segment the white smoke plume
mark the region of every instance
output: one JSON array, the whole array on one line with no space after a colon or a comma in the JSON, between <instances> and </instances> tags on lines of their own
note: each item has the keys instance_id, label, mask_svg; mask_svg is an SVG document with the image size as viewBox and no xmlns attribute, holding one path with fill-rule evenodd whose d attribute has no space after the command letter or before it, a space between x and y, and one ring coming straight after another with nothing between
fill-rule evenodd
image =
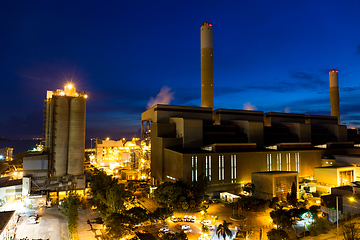
<instances>
[{"instance_id":1,"label":"white smoke plume","mask_svg":"<svg viewBox=\"0 0 360 240\"><path fill-rule=\"evenodd\" d=\"M284 111L286 113L290 113L290 107L286 107Z\"/></svg>"},{"instance_id":2,"label":"white smoke plume","mask_svg":"<svg viewBox=\"0 0 360 240\"><path fill-rule=\"evenodd\" d=\"M251 104L250 102L247 102L243 104L243 109L246 110L257 110L256 106Z\"/></svg>"},{"instance_id":3,"label":"white smoke plume","mask_svg":"<svg viewBox=\"0 0 360 240\"><path fill-rule=\"evenodd\" d=\"M150 99L148 103L146 108L148 109L157 104L170 104L170 103L174 98L174 93L176 92L169 92L172 90L166 86L165 86L163 87L162 87L159 94L157 94L156 98L150 97Z\"/></svg>"}]
</instances>

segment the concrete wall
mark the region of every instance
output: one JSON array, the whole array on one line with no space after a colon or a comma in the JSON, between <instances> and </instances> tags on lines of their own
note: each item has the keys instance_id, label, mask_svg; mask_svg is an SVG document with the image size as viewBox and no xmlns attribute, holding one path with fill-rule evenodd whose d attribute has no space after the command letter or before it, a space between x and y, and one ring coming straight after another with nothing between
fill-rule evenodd
<instances>
[{"instance_id":1,"label":"concrete wall","mask_svg":"<svg viewBox=\"0 0 360 240\"><path fill-rule=\"evenodd\" d=\"M325 183L331 186L338 186L338 178L337 169L335 168L315 168L314 171L314 179L316 179L318 183Z\"/></svg>"},{"instance_id":2,"label":"concrete wall","mask_svg":"<svg viewBox=\"0 0 360 240\"><path fill-rule=\"evenodd\" d=\"M185 148L201 148L203 145L203 124L202 120L192 119L174 118L170 118L170 123L174 123L176 126L176 138L182 138L182 147Z\"/></svg>"}]
</instances>

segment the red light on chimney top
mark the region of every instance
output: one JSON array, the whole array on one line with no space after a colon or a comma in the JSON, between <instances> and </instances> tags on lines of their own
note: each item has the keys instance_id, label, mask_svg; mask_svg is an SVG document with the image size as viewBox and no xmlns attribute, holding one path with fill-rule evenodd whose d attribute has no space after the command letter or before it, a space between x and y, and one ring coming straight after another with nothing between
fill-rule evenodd
<instances>
[{"instance_id":1,"label":"red light on chimney top","mask_svg":"<svg viewBox=\"0 0 360 240\"><path fill-rule=\"evenodd\" d=\"M328 73L333 72L338 72L338 70L332 70Z\"/></svg>"}]
</instances>

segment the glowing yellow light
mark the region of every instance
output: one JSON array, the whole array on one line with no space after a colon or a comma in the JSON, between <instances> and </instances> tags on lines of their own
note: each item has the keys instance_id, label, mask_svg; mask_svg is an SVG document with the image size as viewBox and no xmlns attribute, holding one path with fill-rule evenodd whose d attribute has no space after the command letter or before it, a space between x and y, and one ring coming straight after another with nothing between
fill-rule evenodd
<instances>
[{"instance_id":1,"label":"glowing yellow light","mask_svg":"<svg viewBox=\"0 0 360 240\"><path fill-rule=\"evenodd\" d=\"M69 89L71 89L73 87L72 84L68 84L67 87Z\"/></svg>"},{"instance_id":2,"label":"glowing yellow light","mask_svg":"<svg viewBox=\"0 0 360 240\"><path fill-rule=\"evenodd\" d=\"M350 202L354 202L356 200L352 197L350 197L349 200Z\"/></svg>"},{"instance_id":3,"label":"glowing yellow light","mask_svg":"<svg viewBox=\"0 0 360 240\"><path fill-rule=\"evenodd\" d=\"M84 95L84 98L88 98L88 95Z\"/></svg>"}]
</instances>

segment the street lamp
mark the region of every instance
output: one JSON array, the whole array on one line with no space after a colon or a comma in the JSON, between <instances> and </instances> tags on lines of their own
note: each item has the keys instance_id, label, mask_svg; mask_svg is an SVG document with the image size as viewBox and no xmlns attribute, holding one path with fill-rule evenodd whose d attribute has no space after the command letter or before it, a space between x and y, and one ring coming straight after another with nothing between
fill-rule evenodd
<instances>
[{"instance_id":1,"label":"street lamp","mask_svg":"<svg viewBox=\"0 0 360 240\"><path fill-rule=\"evenodd\" d=\"M352 214L353 204L351 203L355 202L355 198L353 197L349 197L348 200L350 201L351 213L351 217L352 219Z\"/></svg>"}]
</instances>

